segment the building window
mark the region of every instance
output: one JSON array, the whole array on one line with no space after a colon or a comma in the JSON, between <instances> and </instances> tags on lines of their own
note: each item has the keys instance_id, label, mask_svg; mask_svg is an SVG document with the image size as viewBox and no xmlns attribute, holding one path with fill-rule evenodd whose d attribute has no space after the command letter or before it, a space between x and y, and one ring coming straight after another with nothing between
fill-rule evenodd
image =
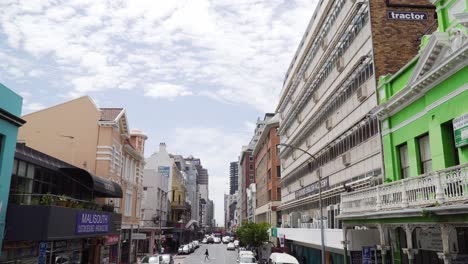
<instances>
[{"instance_id":1,"label":"building window","mask_svg":"<svg viewBox=\"0 0 468 264\"><path fill-rule=\"evenodd\" d=\"M271 197L272 199L271 194L271 190L268 190L268 201L270 201L272 200Z\"/></svg>"},{"instance_id":2,"label":"building window","mask_svg":"<svg viewBox=\"0 0 468 264\"><path fill-rule=\"evenodd\" d=\"M281 200L281 188L277 188L277 198L276 196L277 199L275 200Z\"/></svg>"},{"instance_id":3,"label":"building window","mask_svg":"<svg viewBox=\"0 0 468 264\"><path fill-rule=\"evenodd\" d=\"M255 160L254 159L253 156L250 156L249 159L251 161Z\"/></svg>"},{"instance_id":4,"label":"building window","mask_svg":"<svg viewBox=\"0 0 468 264\"><path fill-rule=\"evenodd\" d=\"M271 181L271 169L268 169L267 176L268 174L268 181Z\"/></svg>"},{"instance_id":5,"label":"building window","mask_svg":"<svg viewBox=\"0 0 468 264\"><path fill-rule=\"evenodd\" d=\"M253 183L255 181L254 176L254 175L252 172L250 175L249 173L249 178L251 183Z\"/></svg>"},{"instance_id":6,"label":"building window","mask_svg":"<svg viewBox=\"0 0 468 264\"><path fill-rule=\"evenodd\" d=\"M254 165L250 164L252 165L249 165L250 170L252 171L254 169Z\"/></svg>"},{"instance_id":7,"label":"building window","mask_svg":"<svg viewBox=\"0 0 468 264\"><path fill-rule=\"evenodd\" d=\"M398 149L400 161L400 178L403 179L407 178L409 177L410 169L409 165L408 148L406 143L404 144L399 146Z\"/></svg>"},{"instance_id":8,"label":"building window","mask_svg":"<svg viewBox=\"0 0 468 264\"><path fill-rule=\"evenodd\" d=\"M276 166L276 174L277 178L281 178L281 166Z\"/></svg>"},{"instance_id":9,"label":"building window","mask_svg":"<svg viewBox=\"0 0 468 264\"><path fill-rule=\"evenodd\" d=\"M116 154L115 151L115 146L112 146L112 147L110 166L112 170L114 168L115 154Z\"/></svg>"},{"instance_id":10,"label":"building window","mask_svg":"<svg viewBox=\"0 0 468 264\"><path fill-rule=\"evenodd\" d=\"M132 192L128 190L125 196L125 208L124 215L127 216L131 216L132 208Z\"/></svg>"},{"instance_id":11,"label":"building window","mask_svg":"<svg viewBox=\"0 0 468 264\"><path fill-rule=\"evenodd\" d=\"M429 135L427 134L423 136L418 138L418 144L419 146L420 158L421 174L425 174L431 172L432 170L432 161L431 157L430 148Z\"/></svg>"}]
</instances>

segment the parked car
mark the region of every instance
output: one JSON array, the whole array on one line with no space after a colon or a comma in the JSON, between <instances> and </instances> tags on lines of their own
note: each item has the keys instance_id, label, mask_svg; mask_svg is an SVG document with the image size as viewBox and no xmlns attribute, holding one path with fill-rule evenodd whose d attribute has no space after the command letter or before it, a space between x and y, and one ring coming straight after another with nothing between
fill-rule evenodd
<instances>
[{"instance_id":1,"label":"parked car","mask_svg":"<svg viewBox=\"0 0 468 264\"><path fill-rule=\"evenodd\" d=\"M221 239L217 237L214 238L214 243L218 244L221 243Z\"/></svg>"},{"instance_id":2,"label":"parked car","mask_svg":"<svg viewBox=\"0 0 468 264\"><path fill-rule=\"evenodd\" d=\"M190 243L187 244L187 245L189 249L190 254L191 253L194 252L194 249L192 244Z\"/></svg>"},{"instance_id":3,"label":"parked car","mask_svg":"<svg viewBox=\"0 0 468 264\"><path fill-rule=\"evenodd\" d=\"M184 249L183 247L182 252L184 252L184 254L190 254L190 249L188 245L184 245Z\"/></svg>"},{"instance_id":4,"label":"parked car","mask_svg":"<svg viewBox=\"0 0 468 264\"><path fill-rule=\"evenodd\" d=\"M174 264L174 260L172 256L173 255L168 254L165 254L161 255L162 259L161 258L159 264Z\"/></svg>"},{"instance_id":5,"label":"parked car","mask_svg":"<svg viewBox=\"0 0 468 264\"><path fill-rule=\"evenodd\" d=\"M203 244L207 244L208 242L206 238L205 238L200 242Z\"/></svg>"},{"instance_id":6,"label":"parked car","mask_svg":"<svg viewBox=\"0 0 468 264\"><path fill-rule=\"evenodd\" d=\"M288 254L284 253L272 253L269 258L269 262L267 263L278 264L299 264L298 260L294 257Z\"/></svg>"},{"instance_id":7,"label":"parked car","mask_svg":"<svg viewBox=\"0 0 468 264\"><path fill-rule=\"evenodd\" d=\"M257 262L256 258L252 255L244 255L239 258L239 262L237 263L242 264L253 264L251 263L257 264Z\"/></svg>"},{"instance_id":8,"label":"parked car","mask_svg":"<svg viewBox=\"0 0 468 264\"><path fill-rule=\"evenodd\" d=\"M149 255L151 256L146 256L141 259L140 263L143 264L160 264L162 260L162 257L159 255Z\"/></svg>"},{"instance_id":9,"label":"parked car","mask_svg":"<svg viewBox=\"0 0 468 264\"><path fill-rule=\"evenodd\" d=\"M195 248L199 248L199 241L198 240L195 240L191 242L194 243L195 247Z\"/></svg>"},{"instance_id":10,"label":"parked car","mask_svg":"<svg viewBox=\"0 0 468 264\"><path fill-rule=\"evenodd\" d=\"M230 237L228 236L224 236L222 239L222 243L226 244L230 242Z\"/></svg>"},{"instance_id":11,"label":"parked car","mask_svg":"<svg viewBox=\"0 0 468 264\"><path fill-rule=\"evenodd\" d=\"M230 238L230 242L234 242L235 240L235 239L232 235Z\"/></svg>"},{"instance_id":12,"label":"parked car","mask_svg":"<svg viewBox=\"0 0 468 264\"><path fill-rule=\"evenodd\" d=\"M233 242L229 242L227 246L227 250L235 250L235 246Z\"/></svg>"},{"instance_id":13,"label":"parked car","mask_svg":"<svg viewBox=\"0 0 468 264\"><path fill-rule=\"evenodd\" d=\"M183 247L185 246L181 245L178 249L178 254L180 254L180 255L184 253L183 251Z\"/></svg>"},{"instance_id":14,"label":"parked car","mask_svg":"<svg viewBox=\"0 0 468 264\"><path fill-rule=\"evenodd\" d=\"M238 248L239 246L239 240L235 240L234 243L235 247Z\"/></svg>"}]
</instances>

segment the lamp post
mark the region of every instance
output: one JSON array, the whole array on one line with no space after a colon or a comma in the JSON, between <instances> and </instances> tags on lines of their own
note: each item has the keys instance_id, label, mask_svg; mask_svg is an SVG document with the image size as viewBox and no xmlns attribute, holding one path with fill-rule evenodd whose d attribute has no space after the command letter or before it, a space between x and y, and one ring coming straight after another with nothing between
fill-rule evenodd
<instances>
[{"instance_id":1,"label":"lamp post","mask_svg":"<svg viewBox=\"0 0 468 264\"><path fill-rule=\"evenodd\" d=\"M322 182L321 184L322 179L320 173L318 173L318 177L319 185L318 183L319 189L319 202L320 222L321 243L321 264L325 264L325 252L324 233L323 219L322 204L322 186L321 188ZM278 144L278 145L298 150L306 154L312 159L316 161L316 159L312 154L305 150L296 146L291 145L283 143Z\"/></svg>"}]
</instances>

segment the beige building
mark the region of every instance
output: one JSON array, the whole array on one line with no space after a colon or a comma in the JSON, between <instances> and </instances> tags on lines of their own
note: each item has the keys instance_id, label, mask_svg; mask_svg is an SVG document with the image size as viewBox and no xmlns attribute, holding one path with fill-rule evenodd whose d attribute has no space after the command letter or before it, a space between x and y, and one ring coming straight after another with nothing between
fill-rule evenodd
<instances>
[{"instance_id":1,"label":"beige building","mask_svg":"<svg viewBox=\"0 0 468 264\"><path fill-rule=\"evenodd\" d=\"M98 108L87 95L40 111L29 114L23 117L28 123L20 129L18 139L25 141L28 146L84 169L100 177L107 178L121 185L123 193L123 199L107 199L103 202L114 205L116 211L122 214L122 229L121 260L133 262L134 258L130 240L130 230L139 224L139 215L141 204L143 168L144 164L144 147L147 136L140 131L130 131L125 108Z\"/></svg>"}]
</instances>

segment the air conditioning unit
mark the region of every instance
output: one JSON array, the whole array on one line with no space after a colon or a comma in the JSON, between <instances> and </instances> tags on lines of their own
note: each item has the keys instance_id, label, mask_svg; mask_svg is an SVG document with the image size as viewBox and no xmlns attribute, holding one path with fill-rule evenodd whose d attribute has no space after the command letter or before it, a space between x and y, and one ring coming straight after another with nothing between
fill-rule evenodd
<instances>
[{"instance_id":1,"label":"air conditioning unit","mask_svg":"<svg viewBox=\"0 0 468 264\"><path fill-rule=\"evenodd\" d=\"M351 156L349 152L348 152L342 155L342 161L343 165L347 166L351 164Z\"/></svg>"},{"instance_id":2,"label":"air conditioning unit","mask_svg":"<svg viewBox=\"0 0 468 264\"><path fill-rule=\"evenodd\" d=\"M359 102L360 102L364 101L367 97L367 85L364 84L360 86L357 90L356 95Z\"/></svg>"},{"instance_id":3,"label":"air conditioning unit","mask_svg":"<svg viewBox=\"0 0 468 264\"><path fill-rule=\"evenodd\" d=\"M336 68L339 73L341 73L344 69L344 62L343 57L340 57L336 59Z\"/></svg>"},{"instance_id":4,"label":"air conditioning unit","mask_svg":"<svg viewBox=\"0 0 468 264\"><path fill-rule=\"evenodd\" d=\"M326 50L328 44L327 41L326 37L322 37L319 44L322 49L325 50Z\"/></svg>"},{"instance_id":5,"label":"air conditioning unit","mask_svg":"<svg viewBox=\"0 0 468 264\"><path fill-rule=\"evenodd\" d=\"M300 187L304 187L304 179L300 179L299 182Z\"/></svg>"},{"instance_id":6,"label":"air conditioning unit","mask_svg":"<svg viewBox=\"0 0 468 264\"><path fill-rule=\"evenodd\" d=\"M332 118L328 118L325 123L326 129L331 130L333 127L333 122Z\"/></svg>"},{"instance_id":7,"label":"air conditioning unit","mask_svg":"<svg viewBox=\"0 0 468 264\"><path fill-rule=\"evenodd\" d=\"M314 103L317 103L319 100L318 92L316 90L312 95L312 99Z\"/></svg>"}]
</instances>

